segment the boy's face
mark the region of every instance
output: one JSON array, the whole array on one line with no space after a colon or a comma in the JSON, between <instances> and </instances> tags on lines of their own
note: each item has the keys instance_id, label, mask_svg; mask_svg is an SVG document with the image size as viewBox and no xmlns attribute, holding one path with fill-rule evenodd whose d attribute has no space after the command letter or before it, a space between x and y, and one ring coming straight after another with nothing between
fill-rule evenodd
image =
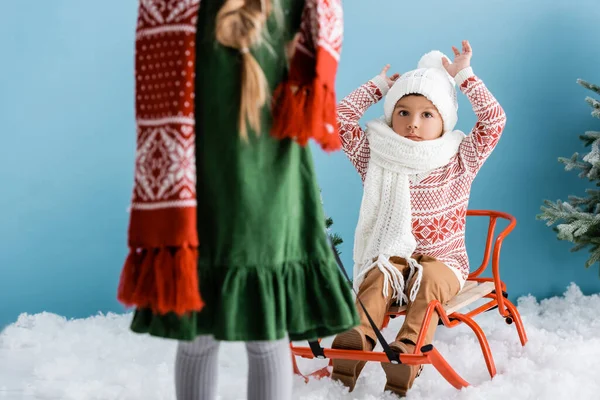
<instances>
[{"instance_id":1,"label":"boy's face","mask_svg":"<svg viewBox=\"0 0 600 400\"><path fill-rule=\"evenodd\" d=\"M392 129L398 134L408 139L416 141L431 140L441 137L443 132L443 121L441 115L431 101L424 96L420 95L406 95L397 102L392 117Z\"/></svg>"}]
</instances>

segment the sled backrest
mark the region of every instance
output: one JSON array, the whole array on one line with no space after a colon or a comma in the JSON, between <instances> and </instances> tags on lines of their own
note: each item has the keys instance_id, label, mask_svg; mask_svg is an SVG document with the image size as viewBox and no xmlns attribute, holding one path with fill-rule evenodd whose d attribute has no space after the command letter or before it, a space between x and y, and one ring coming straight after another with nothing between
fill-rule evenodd
<instances>
[{"instance_id":1,"label":"sled backrest","mask_svg":"<svg viewBox=\"0 0 600 400\"><path fill-rule=\"evenodd\" d=\"M516 225L516 218L507 213L489 210L467 210L467 216L488 217L489 219L488 229L485 249L483 261L478 269L470 273L468 279L473 279L479 277L485 270L491 258L492 262L492 272L494 277L499 277L499 264L500 252L504 238L513 230ZM498 235L494 240L494 236L496 223L499 218L507 220L509 223Z\"/></svg>"}]
</instances>

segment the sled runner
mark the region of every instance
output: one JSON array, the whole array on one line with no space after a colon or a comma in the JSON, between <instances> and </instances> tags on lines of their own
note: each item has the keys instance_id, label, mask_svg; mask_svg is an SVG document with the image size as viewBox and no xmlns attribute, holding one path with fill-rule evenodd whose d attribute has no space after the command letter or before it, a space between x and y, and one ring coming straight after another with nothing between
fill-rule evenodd
<instances>
[{"instance_id":1,"label":"sled runner","mask_svg":"<svg viewBox=\"0 0 600 400\"><path fill-rule=\"evenodd\" d=\"M380 352L372 351L330 349L321 347L320 340L309 342L309 347L298 347L291 344L294 372L308 381L309 377L321 378L330 376L330 369L333 359L346 359L379 362L401 363L411 365L420 365L431 364L455 388L460 389L470 385L448 363L438 350L432 345L422 345L425 338L425 326L429 325L434 312L438 312L440 323L450 329L464 323L472 329L478 340L490 375L493 379L496 373L495 363L485 334L473 318L481 313L497 309L499 314L509 325L514 323L522 345L526 344L527 336L518 311L514 304L508 300L506 285L500 278L499 262L502 243L504 239L516 226L516 220L513 216L503 212L483 210L469 210L466 216L489 217L489 221L484 258L480 267L470 274L463 288L455 297L445 304L435 301L430 302L422 324L420 333L413 354L397 354L390 348L377 328L375 332L384 351ZM330 358L330 365L305 376L300 372L296 362L296 356L307 358ZM387 326L390 318L405 315L406 306L395 306L389 308L382 328ZM466 313L460 311L480 299L489 299L486 303ZM494 238L497 219L508 220L508 225ZM491 258L492 278L481 277ZM347 276L338 257L338 261L343 272Z\"/></svg>"}]
</instances>

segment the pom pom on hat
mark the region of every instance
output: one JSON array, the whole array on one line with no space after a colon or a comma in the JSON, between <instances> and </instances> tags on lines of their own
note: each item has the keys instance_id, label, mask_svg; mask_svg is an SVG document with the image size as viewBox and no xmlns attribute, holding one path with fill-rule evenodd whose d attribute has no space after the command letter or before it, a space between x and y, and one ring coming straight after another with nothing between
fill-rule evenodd
<instances>
[{"instance_id":1,"label":"pom pom on hat","mask_svg":"<svg viewBox=\"0 0 600 400\"><path fill-rule=\"evenodd\" d=\"M422 68L433 68L444 69L442 62L442 58L449 58L445 54L437 50L433 50L423 55L419 61L417 68L421 69Z\"/></svg>"},{"instance_id":2,"label":"pom pom on hat","mask_svg":"<svg viewBox=\"0 0 600 400\"><path fill-rule=\"evenodd\" d=\"M454 86L455 82L453 78L449 75L444 67L442 62L442 58L446 58L451 65L452 62L449 57L440 51L436 50L432 50L422 56L418 63L417 69L433 69L433 68L442 70L447 76L452 85Z\"/></svg>"},{"instance_id":3,"label":"pom pom on hat","mask_svg":"<svg viewBox=\"0 0 600 400\"><path fill-rule=\"evenodd\" d=\"M445 57L451 63L450 59L438 50L434 50L427 53L420 58L417 69L402 74L389 91L384 102L384 115L387 123L391 124L393 111L397 102L403 97L410 94L421 94L431 101L437 109L442 117L444 125L444 133L453 130L457 121L457 113L458 105L454 78L449 75L442 63L442 58Z\"/></svg>"}]
</instances>

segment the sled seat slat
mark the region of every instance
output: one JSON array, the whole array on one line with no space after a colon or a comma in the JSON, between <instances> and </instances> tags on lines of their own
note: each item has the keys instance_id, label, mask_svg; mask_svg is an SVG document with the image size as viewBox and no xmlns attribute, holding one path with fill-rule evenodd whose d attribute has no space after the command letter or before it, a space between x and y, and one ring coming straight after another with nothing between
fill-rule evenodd
<instances>
[{"instance_id":1,"label":"sled seat slat","mask_svg":"<svg viewBox=\"0 0 600 400\"><path fill-rule=\"evenodd\" d=\"M475 281L467 281L461 291L454 297L444 305L445 312L449 315L467 306L489 294L494 290L494 282L487 282L479 283ZM401 313L406 311L407 306L405 305L400 306L394 305L389 308L388 313L393 314Z\"/></svg>"}]
</instances>

